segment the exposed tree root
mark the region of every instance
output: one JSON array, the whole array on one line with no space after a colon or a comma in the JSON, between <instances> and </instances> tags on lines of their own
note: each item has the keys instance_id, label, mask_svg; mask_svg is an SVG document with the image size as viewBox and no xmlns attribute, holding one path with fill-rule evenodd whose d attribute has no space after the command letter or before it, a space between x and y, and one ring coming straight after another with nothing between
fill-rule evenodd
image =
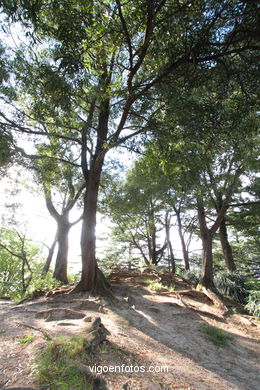
<instances>
[{"instance_id":1,"label":"exposed tree root","mask_svg":"<svg viewBox=\"0 0 260 390\"><path fill-rule=\"evenodd\" d=\"M52 337L44 330L43 329L32 326L25 323L23 323L17 322L17 325L30 328L31 329L35 330L43 334L44 338L46 338L48 340L52 340Z\"/></svg>"},{"instance_id":2,"label":"exposed tree root","mask_svg":"<svg viewBox=\"0 0 260 390\"><path fill-rule=\"evenodd\" d=\"M207 288L200 284L196 287L198 291L202 291L213 303L213 304L224 312L224 314L226 314L230 311L224 303L220 296L219 296L217 291L213 291L213 289Z\"/></svg>"},{"instance_id":3,"label":"exposed tree root","mask_svg":"<svg viewBox=\"0 0 260 390\"><path fill-rule=\"evenodd\" d=\"M80 293L84 292L88 292L92 295L108 297L113 297L113 296L110 290L111 285L110 284L105 277L102 271L98 268L97 269L97 273L96 280L94 284L95 285L86 285L86 283L84 283L82 279L80 281L76 286L68 291L68 294Z\"/></svg>"}]
</instances>

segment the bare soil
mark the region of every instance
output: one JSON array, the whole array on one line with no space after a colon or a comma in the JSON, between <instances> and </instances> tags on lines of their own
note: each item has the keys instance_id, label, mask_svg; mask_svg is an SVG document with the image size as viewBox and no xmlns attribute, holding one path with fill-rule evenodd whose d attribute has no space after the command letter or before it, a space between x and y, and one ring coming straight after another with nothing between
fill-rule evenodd
<instances>
[{"instance_id":1,"label":"bare soil","mask_svg":"<svg viewBox=\"0 0 260 390\"><path fill-rule=\"evenodd\" d=\"M34 382L35 366L35 356L40 353L50 338L60 335L78 335L84 333L89 319L99 316L110 333L107 343L95 354L94 361L96 365L107 366L145 366L146 372L103 373L108 389L119 390L128 382L128 388L157 390L161 389L206 390L258 390L260 381L260 369L259 320L246 315L234 314L237 308L227 314L220 310L204 294L188 293L192 287L180 279L174 278L176 292L161 291L156 292L146 288L144 279L156 279L157 275L137 273L119 272L111 278L113 298L97 298L82 294L69 295L64 294L44 296L18 305L6 300L0 300L0 388L6 389L15 387L36 389L38 384ZM233 341L227 347L219 347L211 343L201 331L201 327L206 324L213 325L224 330L233 336ZM38 313L51 309L63 309L59 318L55 310L55 316L47 317ZM168 372L160 373L148 372L151 366L168 366ZM66 318L66 312L71 314L70 310L84 314L84 318ZM31 342L21 344L21 337L25 335L35 335ZM180 291L187 291L183 295Z\"/></svg>"}]
</instances>

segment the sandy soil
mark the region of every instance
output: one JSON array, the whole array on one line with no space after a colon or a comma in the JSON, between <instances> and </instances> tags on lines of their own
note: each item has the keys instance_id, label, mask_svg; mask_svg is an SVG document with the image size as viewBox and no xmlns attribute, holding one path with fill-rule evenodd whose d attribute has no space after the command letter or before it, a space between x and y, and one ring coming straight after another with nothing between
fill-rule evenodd
<instances>
[{"instance_id":1,"label":"sandy soil","mask_svg":"<svg viewBox=\"0 0 260 390\"><path fill-rule=\"evenodd\" d=\"M36 312L52 308L67 308L81 312L90 317L100 316L103 323L110 332L107 345L95 356L98 365L119 365L123 364L136 366L144 365L148 371L150 366L168 366L168 373L107 373L103 375L109 389L118 390L127 382L131 380L139 389L157 390L161 389L220 390L257 390L260 382L260 367L259 322L251 317L234 314L225 316L207 299L197 299L176 294L154 292L143 286L142 279L121 277L114 279L112 290L116 300L89 297L85 295L59 295L52 297L43 297L18 305L1 299L0 304L0 388L23 387L37 388L33 381L35 356L47 342L46 336L81 334L86 326L84 319L52 321L36 318ZM233 335L233 340L228 347L218 347L211 343L199 329L205 324L210 324L218 327ZM26 334L34 334L35 338L30 343L22 344L19 339Z\"/></svg>"}]
</instances>

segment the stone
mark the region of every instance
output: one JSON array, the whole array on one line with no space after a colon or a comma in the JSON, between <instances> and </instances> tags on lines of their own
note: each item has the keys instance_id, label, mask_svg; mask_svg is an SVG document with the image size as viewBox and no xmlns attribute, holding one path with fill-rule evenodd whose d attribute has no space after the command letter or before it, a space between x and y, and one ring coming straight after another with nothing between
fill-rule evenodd
<instances>
[{"instance_id":1,"label":"stone","mask_svg":"<svg viewBox=\"0 0 260 390\"><path fill-rule=\"evenodd\" d=\"M55 309L50 309L37 312L35 316L37 318L42 318L46 320L47 321L58 321L66 319L80 319L85 317L85 314L83 313L68 309L64 308L53 308Z\"/></svg>"},{"instance_id":2,"label":"stone","mask_svg":"<svg viewBox=\"0 0 260 390\"><path fill-rule=\"evenodd\" d=\"M96 351L100 345L101 344L106 340L107 335L111 334L110 333L105 327L102 323L100 317L96 317L85 329L86 333L84 346L86 351L91 353L92 352Z\"/></svg>"}]
</instances>

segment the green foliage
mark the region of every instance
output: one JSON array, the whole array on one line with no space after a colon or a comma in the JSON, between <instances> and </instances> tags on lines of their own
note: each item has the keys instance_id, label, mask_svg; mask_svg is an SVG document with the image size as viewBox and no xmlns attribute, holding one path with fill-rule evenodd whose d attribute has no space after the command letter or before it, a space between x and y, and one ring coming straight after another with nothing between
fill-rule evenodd
<instances>
[{"instance_id":1,"label":"green foliage","mask_svg":"<svg viewBox=\"0 0 260 390\"><path fill-rule=\"evenodd\" d=\"M221 347L228 346L231 340L232 341L233 340L233 336L218 328L210 325L205 325L200 328L200 331L205 334L209 341L210 341L216 345Z\"/></svg>"},{"instance_id":2,"label":"green foliage","mask_svg":"<svg viewBox=\"0 0 260 390\"><path fill-rule=\"evenodd\" d=\"M31 280L32 272L31 265L40 261L40 249L24 236L18 232L14 231L14 230L2 228L0 231L0 290L0 294L9 296L14 299L21 298Z\"/></svg>"},{"instance_id":3,"label":"green foliage","mask_svg":"<svg viewBox=\"0 0 260 390\"><path fill-rule=\"evenodd\" d=\"M249 312L251 315L260 317L260 290L252 290L248 292L250 293L249 294L247 298L247 303L245 306L245 307Z\"/></svg>"},{"instance_id":4,"label":"green foliage","mask_svg":"<svg viewBox=\"0 0 260 390\"><path fill-rule=\"evenodd\" d=\"M200 271L197 269L193 269L183 273L184 278L188 280L193 286L197 286L198 282L199 284L200 276Z\"/></svg>"},{"instance_id":5,"label":"green foliage","mask_svg":"<svg viewBox=\"0 0 260 390\"><path fill-rule=\"evenodd\" d=\"M16 339L18 342L22 344L26 344L32 342L35 338L36 336L33 334L29 334L25 335Z\"/></svg>"},{"instance_id":6,"label":"green foliage","mask_svg":"<svg viewBox=\"0 0 260 390\"><path fill-rule=\"evenodd\" d=\"M53 278L51 273L49 272L43 279L41 275L42 273L42 269L44 264L43 262L38 264L34 267L34 271L32 279L29 286L26 291L26 292L23 297L28 297L32 296L34 292L41 291L48 291L59 286L60 286L60 282L59 282L54 278Z\"/></svg>"},{"instance_id":7,"label":"green foliage","mask_svg":"<svg viewBox=\"0 0 260 390\"><path fill-rule=\"evenodd\" d=\"M3 167L4 167L9 163L12 161L13 153L14 155L12 148L12 137L8 134L2 133L1 128L0 129L0 172L1 174L2 168Z\"/></svg>"},{"instance_id":8,"label":"green foliage","mask_svg":"<svg viewBox=\"0 0 260 390\"><path fill-rule=\"evenodd\" d=\"M144 282L145 283L147 284L147 287L155 291L159 292L163 290L171 291L175 291L174 287L170 286L167 286L160 282L147 279L145 279Z\"/></svg>"},{"instance_id":9,"label":"green foliage","mask_svg":"<svg viewBox=\"0 0 260 390\"><path fill-rule=\"evenodd\" d=\"M160 282L155 282L153 281L148 284L148 288L149 288L158 292L159 292L164 289L165 289L165 286Z\"/></svg>"},{"instance_id":10,"label":"green foliage","mask_svg":"<svg viewBox=\"0 0 260 390\"><path fill-rule=\"evenodd\" d=\"M39 290L46 291L59 285L56 279L53 279L49 272L43 279L41 276L42 270L44 263L40 249L24 236L13 230L2 228L0 231L0 243L6 247L4 248L0 246L0 295L9 297L15 300L19 300L26 297L31 296L34 291ZM22 259L26 260L24 264Z\"/></svg>"},{"instance_id":11,"label":"green foliage","mask_svg":"<svg viewBox=\"0 0 260 390\"><path fill-rule=\"evenodd\" d=\"M77 369L69 364L69 360L73 361L74 364L78 362L86 362L86 356L84 348L84 338L75 336L70 338L58 337L50 341L44 350L41 351L36 362L37 366L36 373L36 380L41 388L47 388L51 390L69 390L73 389L84 390L92 390L92 385L85 376L81 375Z\"/></svg>"},{"instance_id":12,"label":"green foliage","mask_svg":"<svg viewBox=\"0 0 260 390\"><path fill-rule=\"evenodd\" d=\"M236 302L245 303L245 299L247 295L246 286L246 278L238 273L230 273L227 271L220 271L218 272L217 272L214 278L214 282L217 288L222 294L230 297L236 301Z\"/></svg>"}]
</instances>

